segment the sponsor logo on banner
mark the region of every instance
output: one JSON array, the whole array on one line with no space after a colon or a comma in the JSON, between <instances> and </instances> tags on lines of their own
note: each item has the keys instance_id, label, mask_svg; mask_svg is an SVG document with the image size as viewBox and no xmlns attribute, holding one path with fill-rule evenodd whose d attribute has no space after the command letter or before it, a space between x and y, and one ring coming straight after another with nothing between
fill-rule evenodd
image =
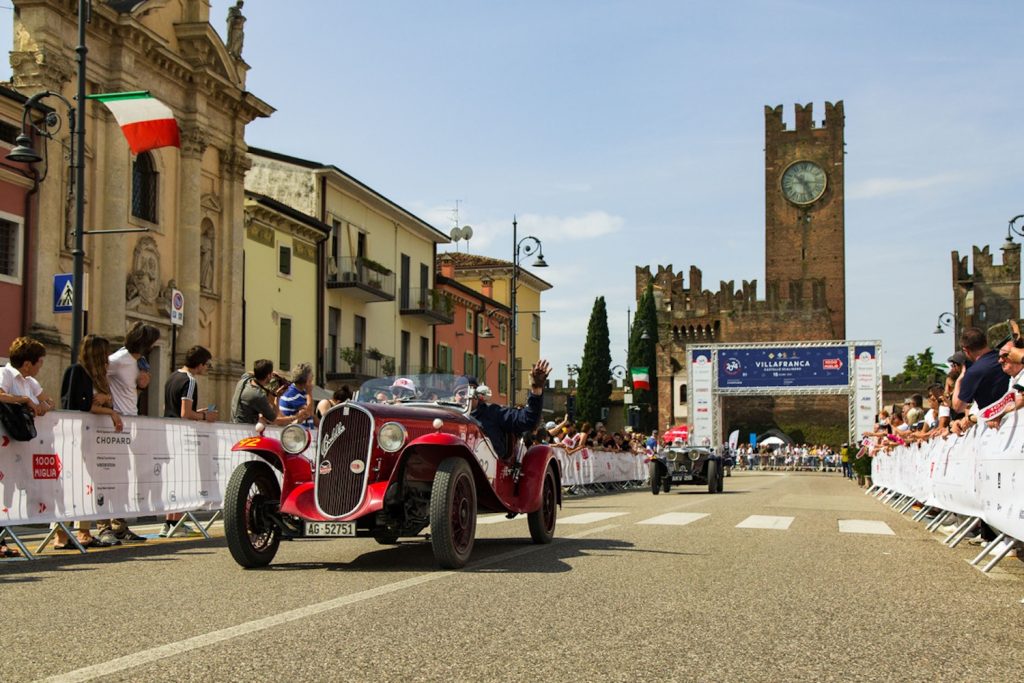
<instances>
[{"instance_id":1,"label":"sponsor logo on banner","mask_svg":"<svg viewBox=\"0 0 1024 683\"><path fill-rule=\"evenodd\" d=\"M990 420L998 416L1008 407L1014 404L1016 396L1014 392L1011 391L995 402L982 409L980 413L981 418L985 420Z\"/></svg>"},{"instance_id":2,"label":"sponsor logo on banner","mask_svg":"<svg viewBox=\"0 0 1024 683\"><path fill-rule=\"evenodd\" d=\"M56 454L33 454L33 480L59 479L62 469L60 457Z\"/></svg>"},{"instance_id":3,"label":"sponsor logo on banner","mask_svg":"<svg viewBox=\"0 0 1024 683\"><path fill-rule=\"evenodd\" d=\"M729 375L738 375L742 370L742 364L737 358L728 358L723 366L724 372Z\"/></svg>"},{"instance_id":4,"label":"sponsor logo on banner","mask_svg":"<svg viewBox=\"0 0 1024 683\"><path fill-rule=\"evenodd\" d=\"M823 359L822 364L824 370L839 370L843 367L843 363L841 359L837 358L826 358L828 359Z\"/></svg>"}]
</instances>

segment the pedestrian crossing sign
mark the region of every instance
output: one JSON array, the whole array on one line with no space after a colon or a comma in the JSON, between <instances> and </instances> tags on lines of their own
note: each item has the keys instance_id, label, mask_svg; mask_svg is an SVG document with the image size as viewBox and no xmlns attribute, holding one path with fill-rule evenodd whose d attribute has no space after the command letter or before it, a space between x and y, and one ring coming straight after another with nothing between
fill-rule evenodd
<instances>
[{"instance_id":1,"label":"pedestrian crossing sign","mask_svg":"<svg viewBox=\"0 0 1024 683\"><path fill-rule=\"evenodd\" d=\"M54 299L53 312L57 313L72 312L74 293L73 274L54 274L54 288L53 293Z\"/></svg>"}]
</instances>

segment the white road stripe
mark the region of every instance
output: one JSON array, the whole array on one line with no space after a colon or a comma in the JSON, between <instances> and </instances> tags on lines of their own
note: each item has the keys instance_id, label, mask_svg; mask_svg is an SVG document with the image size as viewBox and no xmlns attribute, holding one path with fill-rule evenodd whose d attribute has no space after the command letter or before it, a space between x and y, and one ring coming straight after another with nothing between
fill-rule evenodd
<instances>
[{"instance_id":1,"label":"white road stripe","mask_svg":"<svg viewBox=\"0 0 1024 683\"><path fill-rule=\"evenodd\" d=\"M895 535L894 531L883 521L871 520L838 520L839 532L844 533L854 533L884 535Z\"/></svg>"},{"instance_id":2,"label":"white road stripe","mask_svg":"<svg viewBox=\"0 0 1024 683\"><path fill-rule=\"evenodd\" d=\"M664 514L645 520L638 522L638 524L647 525L676 525L680 526L689 524L710 515L707 513L673 512Z\"/></svg>"},{"instance_id":3,"label":"white road stripe","mask_svg":"<svg viewBox=\"0 0 1024 683\"><path fill-rule=\"evenodd\" d=\"M559 518L556 524L588 524L628 514L625 512L592 512L588 513L584 513L564 518Z\"/></svg>"},{"instance_id":4,"label":"white road stripe","mask_svg":"<svg viewBox=\"0 0 1024 683\"><path fill-rule=\"evenodd\" d=\"M44 683L64 683L88 681L147 664L241 636L258 632L325 612L459 574L459 571L437 571L289 611L138 652L101 663L43 679ZM470 563L467 568L474 569L498 563L550 547L546 545L532 545L478 562ZM605 525L565 537L555 539L554 544L582 538L614 528L618 525Z\"/></svg>"},{"instance_id":5,"label":"white road stripe","mask_svg":"<svg viewBox=\"0 0 1024 683\"><path fill-rule=\"evenodd\" d=\"M494 524L511 521L505 514L496 514L492 515L488 515L477 517L477 524L479 525ZM514 518L518 519L519 517Z\"/></svg>"},{"instance_id":6,"label":"white road stripe","mask_svg":"<svg viewBox=\"0 0 1024 683\"><path fill-rule=\"evenodd\" d=\"M751 515L735 527L738 528L765 529L782 530L788 530L794 519L793 517L781 516Z\"/></svg>"}]
</instances>

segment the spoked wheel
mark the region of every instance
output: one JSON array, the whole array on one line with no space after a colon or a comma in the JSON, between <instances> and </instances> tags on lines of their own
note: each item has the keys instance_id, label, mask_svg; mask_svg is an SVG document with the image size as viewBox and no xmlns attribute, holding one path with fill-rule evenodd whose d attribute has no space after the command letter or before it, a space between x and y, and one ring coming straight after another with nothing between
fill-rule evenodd
<instances>
[{"instance_id":1,"label":"spoked wheel","mask_svg":"<svg viewBox=\"0 0 1024 683\"><path fill-rule=\"evenodd\" d=\"M540 507L537 511L528 513L528 523L532 539L535 544L548 544L553 540L558 510L557 491L558 487L553 469L549 466L545 472Z\"/></svg>"},{"instance_id":2,"label":"spoked wheel","mask_svg":"<svg viewBox=\"0 0 1024 683\"><path fill-rule=\"evenodd\" d=\"M455 569L463 567L468 560L474 544L477 513L477 500L474 479L469 465L462 458L449 458L441 462L436 472L432 487L430 509L431 544L435 558L442 568Z\"/></svg>"},{"instance_id":3,"label":"spoked wheel","mask_svg":"<svg viewBox=\"0 0 1024 683\"><path fill-rule=\"evenodd\" d=\"M280 505L280 486L271 468L263 462L249 461L239 465L232 474L226 490L224 505L224 526L227 543L232 556L238 564L245 568L262 567L270 563L278 550L281 536L279 527L266 515L267 507Z\"/></svg>"},{"instance_id":4,"label":"spoked wheel","mask_svg":"<svg viewBox=\"0 0 1024 683\"><path fill-rule=\"evenodd\" d=\"M651 487L653 495L657 495L661 492L662 480L661 469L658 462L650 462L650 475Z\"/></svg>"}]
</instances>

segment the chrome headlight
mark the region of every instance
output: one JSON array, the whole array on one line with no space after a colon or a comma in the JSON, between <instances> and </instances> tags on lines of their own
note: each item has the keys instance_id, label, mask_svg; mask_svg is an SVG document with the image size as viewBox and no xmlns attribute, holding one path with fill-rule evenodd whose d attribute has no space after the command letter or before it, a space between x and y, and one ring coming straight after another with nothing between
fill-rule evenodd
<instances>
[{"instance_id":1,"label":"chrome headlight","mask_svg":"<svg viewBox=\"0 0 1024 683\"><path fill-rule=\"evenodd\" d=\"M378 443L381 449L389 453L398 451L404 445L407 434L404 426L396 422L388 422L381 427L378 433Z\"/></svg>"},{"instance_id":2,"label":"chrome headlight","mask_svg":"<svg viewBox=\"0 0 1024 683\"><path fill-rule=\"evenodd\" d=\"M306 429L299 425L289 425L282 430L280 439L283 450L288 453L294 455L302 452L309 446L310 436Z\"/></svg>"},{"instance_id":3,"label":"chrome headlight","mask_svg":"<svg viewBox=\"0 0 1024 683\"><path fill-rule=\"evenodd\" d=\"M692 462L697 460L702 456L701 452L693 450L695 451L689 451L689 456Z\"/></svg>"}]
</instances>

